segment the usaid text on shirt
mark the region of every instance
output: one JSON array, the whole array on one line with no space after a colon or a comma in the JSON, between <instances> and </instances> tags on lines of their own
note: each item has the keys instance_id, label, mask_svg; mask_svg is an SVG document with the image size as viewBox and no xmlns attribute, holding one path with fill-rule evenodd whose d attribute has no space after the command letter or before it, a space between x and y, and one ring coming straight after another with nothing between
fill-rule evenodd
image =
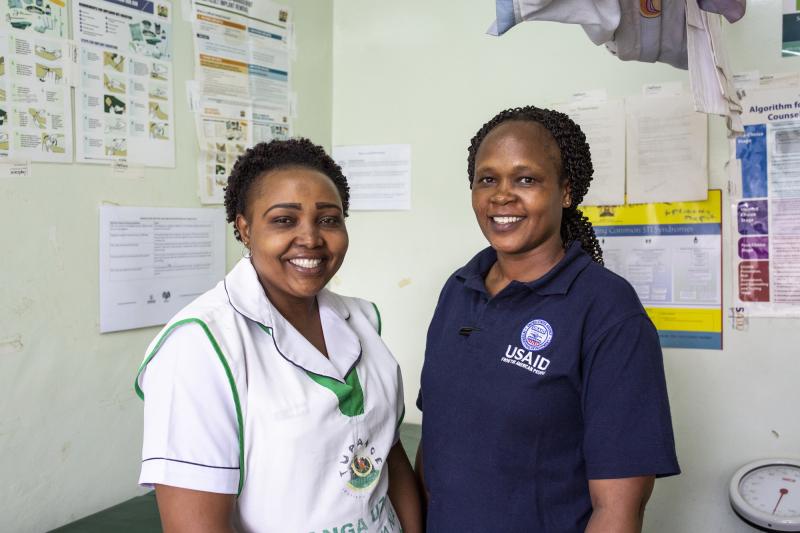
<instances>
[{"instance_id":1,"label":"usaid text on shirt","mask_svg":"<svg viewBox=\"0 0 800 533\"><path fill-rule=\"evenodd\" d=\"M511 344L507 345L506 354L500 359L504 363L513 364L539 375L544 375L551 361L540 354L533 353L545 349L553 339L553 329L547 321L540 319L533 319L522 329L520 340L524 348Z\"/></svg>"}]
</instances>

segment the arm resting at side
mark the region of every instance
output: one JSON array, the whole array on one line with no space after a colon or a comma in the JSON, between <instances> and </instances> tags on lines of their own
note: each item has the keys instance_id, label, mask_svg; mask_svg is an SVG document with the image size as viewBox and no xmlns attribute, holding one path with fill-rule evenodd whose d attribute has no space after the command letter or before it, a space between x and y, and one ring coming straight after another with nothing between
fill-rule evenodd
<instances>
[{"instance_id":1,"label":"arm resting at side","mask_svg":"<svg viewBox=\"0 0 800 533\"><path fill-rule=\"evenodd\" d=\"M207 492L175 487L166 485L155 485L156 497L164 533L234 533L231 523L234 506L235 496L231 494L224 494Z\"/></svg>"},{"instance_id":2,"label":"arm resting at side","mask_svg":"<svg viewBox=\"0 0 800 533\"><path fill-rule=\"evenodd\" d=\"M391 449L387 459L389 471L389 481L388 496L397 513L404 533L422 533L422 516L419 495L413 470L400 441L398 441Z\"/></svg>"},{"instance_id":3,"label":"arm resting at side","mask_svg":"<svg viewBox=\"0 0 800 533\"><path fill-rule=\"evenodd\" d=\"M593 509L591 517L586 529L586 533L641 533L645 507L654 487L655 476L642 476L629 478L589 480L589 488Z\"/></svg>"}]
</instances>

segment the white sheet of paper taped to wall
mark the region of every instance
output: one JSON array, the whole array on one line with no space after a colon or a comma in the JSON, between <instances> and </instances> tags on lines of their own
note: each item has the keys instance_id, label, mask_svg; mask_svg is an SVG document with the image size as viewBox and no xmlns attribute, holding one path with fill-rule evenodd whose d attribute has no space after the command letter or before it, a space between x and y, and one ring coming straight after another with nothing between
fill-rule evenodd
<instances>
[{"instance_id":1,"label":"white sheet of paper taped to wall","mask_svg":"<svg viewBox=\"0 0 800 533\"><path fill-rule=\"evenodd\" d=\"M556 106L557 110L565 113L581 127L589 144L594 171L593 178L588 192L581 205L622 205L625 201L625 116L623 100L612 100L607 102L581 103L574 102Z\"/></svg>"},{"instance_id":2,"label":"white sheet of paper taped to wall","mask_svg":"<svg viewBox=\"0 0 800 533\"><path fill-rule=\"evenodd\" d=\"M333 157L342 168L343 174L347 177L350 188L350 209L355 210L407 210L411 208L411 146L407 144L395 144L391 145L374 145L334 146Z\"/></svg>"},{"instance_id":3,"label":"white sheet of paper taped to wall","mask_svg":"<svg viewBox=\"0 0 800 533\"><path fill-rule=\"evenodd\" d=\"M705 114L695 112L690 97L685 95L677 97L633 97L626 99L627 145L627 172L626 187L628 203L644 203L690 201L701 201L707 199L708 181L707 158L707 118Z\"/></svg>"}]
</instances>

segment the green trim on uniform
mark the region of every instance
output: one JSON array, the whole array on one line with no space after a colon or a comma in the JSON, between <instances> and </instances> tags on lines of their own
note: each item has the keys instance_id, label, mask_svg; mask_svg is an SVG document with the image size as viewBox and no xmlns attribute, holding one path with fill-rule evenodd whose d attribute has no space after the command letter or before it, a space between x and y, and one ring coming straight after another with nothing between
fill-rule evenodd
<instances>
[{"instance_id":1,"label":"green trim on uniform","mask_svg":"<svg viewBox=\"0 0 800 533\"><path fill-rule=\"evenodd\" d=\"M236 412L238 427L239 455L239 461L240 477L238 487L237 496L241 494L243 487L245 476L244 443L244 428L243 419L237 386L226 358L223 354L219 345L205 322L197 318L188 318L176 322L169 327L162 335L157 342L154 348L145 358L138 370L135 382L135 391L140 398L144 401L144 394L138 383L141 373L159 350L170 333L178 327L190 323L198 324L202 328L210 342L223 366L232 391Z\"/></svg>"},{"instance_id":2,"label":"green trim on uniform","mask_svg":"<svg viewBox=\"0 0 800 533\"><path fill-rule=\"evenodd\" d=\"M364 400L363 391L355 366L345 378L344 383L331 377L320 375L307 370L303 369L310 378L315 382L331 391L338 399L340 412L345 416L352 417L364 414ZM272 329L259 323L257 324L268 334L272 337Z\"/></svg>"},{"instance_id":3,"label":"green trim on uniform","mask_svg":"<svg viewBox=\"0 0 800 533\"><path fill-rule=\"evenodd\" d=\"M363 392L357 372L355 367L346 376L344 383L330 377L319 375L306 370L307 375L315 382L331 391L338 399L340 412L345 416L352 417L364 414L364 399Z\"/></svg>"},{"instance_id":4,"label":"green trim on uniform","mask_svg":"<svg viewBox=\"0 0 800 533\"><path fill-rule=\"evenodd\" d=\"M379 335L381 335L382 327L382 321L380 312L377 306L374 302L371 302L372 305L376 313L378 322L377 331Z\"/></svg>"}]
</instances>

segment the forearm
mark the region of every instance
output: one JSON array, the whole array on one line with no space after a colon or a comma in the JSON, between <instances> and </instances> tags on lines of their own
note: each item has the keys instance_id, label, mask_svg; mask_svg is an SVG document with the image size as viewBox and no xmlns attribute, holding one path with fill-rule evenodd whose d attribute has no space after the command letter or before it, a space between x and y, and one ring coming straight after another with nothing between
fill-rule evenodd
<instances>
[{"instance_id":1,"label":"forearm","mask_svg":"<svg viewBox=\"0 0 800 533\"><path fill-rule=\"evenodd\" d=\"M397 514L404 533L422 533L422 518L419 494L415 477L410 463L399 441L393 447L388 457L389 481L388 496Z\"/></svg>"},{"instance_id":2,"label":"forearm","mask_svg":"<svg viewBox=\"0 0 800 533\"><path fill-rule=\"evenodd\" d=\"M591 517L586 529L586 533L641 533L643 524L645 506L652 492L654 484L654 476L640 476L629 478L589 480L589 488L593 509Z\"/></svg>"},{"instance_id":3,"label":"forearm","mask_svg":"<svg viewBox=\"0 0 800 533\"><path fill-rule=\"evenodd\" d=\"M643 521L643 507L640 513L633 512L620 512L619 510L598 508L600 509L594 509L586 529L584 533L641 533Z\"/></svg>"},{"instance_id":4,"label":"forearm","mask_svg":"<svg viewBox=\"0 0 800 533\"><path fill-rule=\"evenodd\" d=\"M163 485L156 485L156 497L164 533L234 533L231 521L234 505L234 495L211 493Z\"/></svg>"}]
</instances>

